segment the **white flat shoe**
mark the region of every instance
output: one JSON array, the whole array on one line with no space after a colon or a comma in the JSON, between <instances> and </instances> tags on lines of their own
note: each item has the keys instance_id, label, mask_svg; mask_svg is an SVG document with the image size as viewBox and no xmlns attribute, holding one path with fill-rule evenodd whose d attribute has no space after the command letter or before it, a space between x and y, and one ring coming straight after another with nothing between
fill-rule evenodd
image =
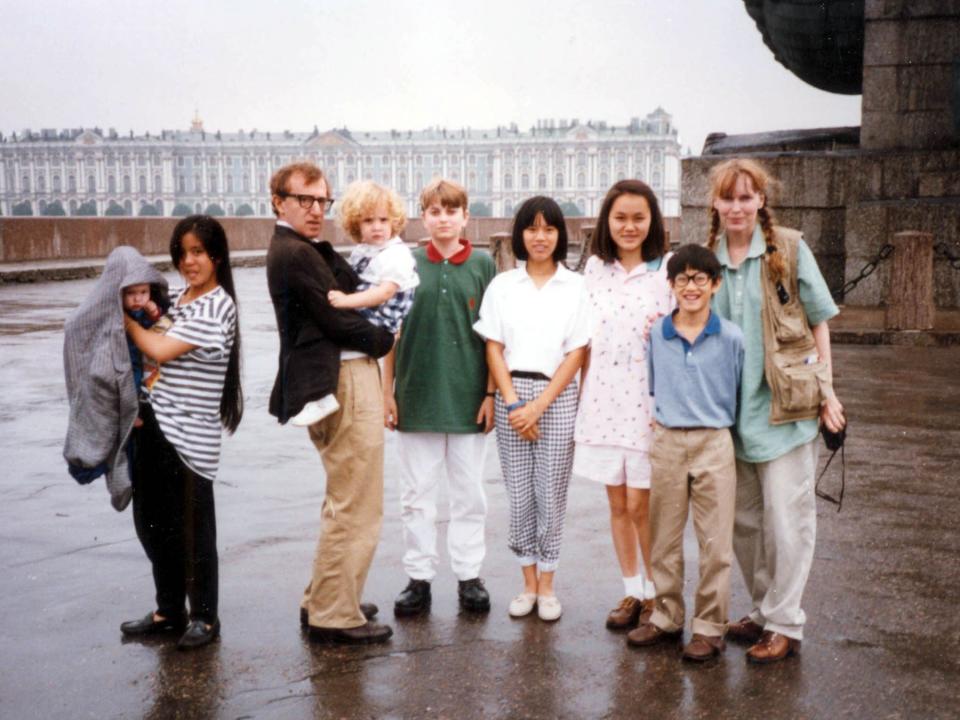
<instances>
[{"instance_id":1,"label":"white flat shoe","mask_svg":"<svg viewBox=\"0 0 960 720\"><path fill-rule=\"evenodd\" d=\"M508 612L511 617L522 617L530 614L537 605L538 597L535 593L528 593L524 592L515 597L510 603L508 608Z\"/></svg>"},{"instance_id":2,"label":"white flat shoe","mask_svg":"<svg viewBox=\"0 0 960 720\"><path fill-rule=\"evenodd\" d=\"M290 419L290 424L297 427L305 427L316 423L339 410L339 403L333 395L327 395L319 400L306 403L300 413Z\"/></svg>"},{"instance_id":3,"label":"white flat shoe","mask_svg":"<svg viewBox=\"0 0 960 720\"><path fill-rule=\"evenodd\" d=\"M541 620L550 622L558 620L562 613L562 607L560 601L555 595L547 596L539 595L536 600L537 604L538 615Z\"/></svg>"}]
</instances>

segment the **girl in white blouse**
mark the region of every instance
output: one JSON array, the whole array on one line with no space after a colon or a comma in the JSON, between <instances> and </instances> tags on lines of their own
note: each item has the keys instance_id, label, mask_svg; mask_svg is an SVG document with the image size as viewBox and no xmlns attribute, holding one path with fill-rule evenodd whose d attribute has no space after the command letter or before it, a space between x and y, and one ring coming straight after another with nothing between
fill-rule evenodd
<instances>
[{"instance_id":1,"label":"girl in white blouse","mask_svg":"<svg viewBox=\"0 0 960 720\"><path fill-rule=\"evenodd\" d=\"M577 408L577 385L574 378L582 364L588 339L584 278L563 266L568 242L563 214L554 200L539 195L524 202L516 213L512 234L512 253L526 264L496 277L486 290L475 329L487 342L487 362L498 389L495 401L497 444L510 505L509 545L521 564L525 589L510 603L509 612L514 618L529 614L536 607L542 620L557 620L563 610L554 592L553 581L558 562L574 448L573 437Z\"/></svg>"}]
</instances>

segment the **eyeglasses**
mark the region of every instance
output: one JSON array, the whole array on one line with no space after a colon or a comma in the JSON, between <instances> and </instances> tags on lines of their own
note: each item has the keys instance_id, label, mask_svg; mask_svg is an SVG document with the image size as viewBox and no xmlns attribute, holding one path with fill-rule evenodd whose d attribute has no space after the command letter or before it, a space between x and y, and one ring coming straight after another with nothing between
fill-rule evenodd
<instances>
[{"instance_id":1,"label":"eyeglasses","mask_svg":"<svg viewBox=\"0 0 960 720\"><path fill-rule=\"evenodd\" d=\"M674 287L682 288L692 281L695 286L699 287L703 287L707 285L711 278L709 274L705 272L698 272L692 275L684 273L678 274L673 280Z\"/></svg>"},{"instance_id":2,"label":"eyeglasses","mask_svg":"<svg viewBox=\"0 0 960 720\"><path fill-rule=\"evenodd\" d=\"M318 203L321 211L325 211L333 206L334 198L321 196L315 196L307 194L298 194L285 192L281 192L277 194L282 198L294 198L302 209L307 210L311 210L315 202Z\"/></svg>"}]
</instances>

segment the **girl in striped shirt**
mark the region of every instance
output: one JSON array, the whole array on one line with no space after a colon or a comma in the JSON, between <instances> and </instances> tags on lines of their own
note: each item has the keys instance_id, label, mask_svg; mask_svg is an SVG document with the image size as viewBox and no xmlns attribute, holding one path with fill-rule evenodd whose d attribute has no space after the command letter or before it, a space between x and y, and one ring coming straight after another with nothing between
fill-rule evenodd
<instances>
[{"instance_id":1,"label":"girl in striped shirt","mask_svg":"<svg viewBox=\"0 0 960 720\"><path fill-rule=\"evenodd\" d=\"M121 624L121 631L128 636L183 632L178 645L183 650L208 644L219 635L218 602L218 564L213 489L220 454L221 426L232 434L242 417L242 398L239 370L240 341L235 294L226 235L221 225L208 215L184 217L175 227L170 244L171 259L187 285L173 296L168 314L149 331L128 317L125 321L128 335L143 353L158 363L159 371L149 384L149 403L142 408L143 426L134 431L133 511L137 534L153 567L157 609L140 619ZM189 616L184 608L187 597L190 601Z\"/></svg>"}]
</instances>

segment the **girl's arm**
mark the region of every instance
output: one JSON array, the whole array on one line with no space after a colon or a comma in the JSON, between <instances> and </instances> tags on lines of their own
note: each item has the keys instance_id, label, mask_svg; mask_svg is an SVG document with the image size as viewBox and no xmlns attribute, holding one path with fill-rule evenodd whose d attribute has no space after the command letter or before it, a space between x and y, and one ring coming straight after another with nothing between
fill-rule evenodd
<instances>
[{"instance_id":1,"label":"girl's arm","mask_svg":"<svg viewBox=\"0 0 960 720\"><path fill-rule=\"evenodd\" d=\"M386 281L376 286L363 291L350 294L337 290L331 290L328 294L329 303L335 308L342 309L355 309L377 307L393 297L399 289L398 285L391 281Z\"/></svg>"},{"instance_id":2,"label":"girl's arm","mask_svg":"<svg viewBox=\"0 0 960 720\"><path fill-rule=\"evenodd\" d=\"M526 430L535 425L546 410L572 380L583 363L586 350L585 346L574 349L567 354L548 385L537 398L510 413L509 418L511 425L518 433L523 434Z\"/></svg>"},{"instance_id":3,"label":"girl's arm","mask_svg":"<svg viewBox=\"0 0 960 720\"><path fill-rule=\"evenodd\" d=\"M519 401L518 396L513 386L511 376L504 357L504 344L493 340L486 340L486 355L489 374L499 390L504 404L508 406ZM539 438L539 431L535 423L524 432L517 431L525 440L532 441Z\"/></svg>"},{"instance_id":4,"label":"girl's arm","mask_svg":"<svg viewBox=\"0 0 960 720\"><path fill-rule=\"evenodd\" d=\"M583 363L580 370L580 385L578 391L578 401L582 392L590 365L591 355L591 348L589 345L585 350L583 359Z\"/></svg>"},{"instance_id":5,"label":"girl's arm","mask_svg":"<svg viewBox=\"0 0 960 720\"><path fill-rule=\"evenodd\" d=\"M843 406L833 392L821 403L820 418L829 430L833 432L839 432L846 424ZM829 374L832 380L832 357L828 322L824 321L811 328L819 359L827 365Z\"/></svg>"},{"instance_id":6,"label":"girl's arm","mask_svg":"<svg viewBox=\"0 0 960 720\"><path fill-rule=\"evenodd\" d=\"M142 327L132 318L124 314L124 321L125 329L128 335L141 352L160 363L164 363L174 359L198 347L198 346L173 338L153 332Z\"/></svg>"}]
</instances>

